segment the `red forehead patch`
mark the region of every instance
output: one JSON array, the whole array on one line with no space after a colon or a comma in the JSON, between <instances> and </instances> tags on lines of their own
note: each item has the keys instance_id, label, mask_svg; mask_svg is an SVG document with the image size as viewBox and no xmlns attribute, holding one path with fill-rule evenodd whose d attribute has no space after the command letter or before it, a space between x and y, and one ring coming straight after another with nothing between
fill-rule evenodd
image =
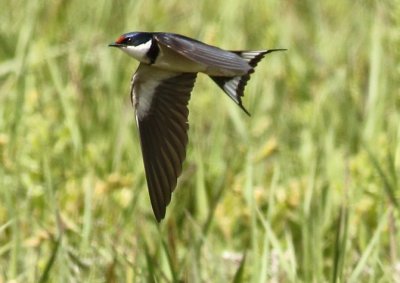
<instances>
[{"instance_id":1,"label":"red forehead patch","mask_svg":"<svg viewBox=\"0 0 400 283\"><path fill-rule=\"evenodd\" d=\"M125 40L125 36L123 35L120 36L116 39L115 43L119 44L123 42Z\"/></svg>"}]
</instances>

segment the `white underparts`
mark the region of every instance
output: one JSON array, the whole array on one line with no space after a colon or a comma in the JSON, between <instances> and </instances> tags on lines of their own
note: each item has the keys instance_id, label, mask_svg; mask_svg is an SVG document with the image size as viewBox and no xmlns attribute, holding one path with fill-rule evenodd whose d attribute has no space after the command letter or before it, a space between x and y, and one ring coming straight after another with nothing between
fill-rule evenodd
<instances>
[{"instance_id":1,"label":"white underparts","mask_svg":"<svg viewBox=\"0 0 400 283\"><path fill-rule=\"evenodd\" d=\"M133 78L133 85L132 100L135 103L137 119L142 120L148 113L152 105L156 89L164 80L171 78L178 75L179 73L167 71L156 68L151 67L145 64L140 64L138 69Z\"/></svg>"},{"instance_id":2,"label":"white underparts","mask_svg":"<svg viewBox=\"0 0 400 283\"><path fill-rule=\"evenodd\" d=\"M147 63L149 60L146 55L149 50L151 46L152 42L151 40L148 41L142 44L135 46L126 46L121 48L125 53L141 62Z\"/></svg>"},{"instance_id":3,"label":"white underparts","mask_svg":"<svg viewBox=\"0 0 400 283\"><path fill-rule=\"evenodd\" d=\"M141 89L138 91L139 95L136 95L137 107L137 116L139 120L140 120L145 117L151 107L151 106L155 92L156 87L160 84L160 81L154 80L149 80L142 83L138 87Z\"/></svg>"}]
</instances>

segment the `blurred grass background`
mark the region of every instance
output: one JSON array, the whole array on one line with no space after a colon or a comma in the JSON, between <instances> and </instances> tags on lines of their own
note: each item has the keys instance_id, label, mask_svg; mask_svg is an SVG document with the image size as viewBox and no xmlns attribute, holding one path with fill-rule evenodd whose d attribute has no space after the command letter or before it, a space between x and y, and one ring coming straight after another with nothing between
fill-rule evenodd
<instances>
[{"instance_id":1,"label":"blurred grass background","mask_svg":"<svg viewBox=\"0 0 400 283\"><path fill-rule=\"evenodd\" d=\"M361 282L400 282L399 185L400 151L400 1L276 1L207 0L194 2L174 0L101 1L1 1L0 40L0 282ZM129 95L130 79L138 63L106 45L127 31L165 31L181 33L227 49L289 48L286 53L273 53L260 63L246 90L245 104L253 116L249 118L205 76L199 76L190 103L190 140L185 168L164 222L157 226L152 213L144 175L138 137Z\"/></svg>"}]
</instances>

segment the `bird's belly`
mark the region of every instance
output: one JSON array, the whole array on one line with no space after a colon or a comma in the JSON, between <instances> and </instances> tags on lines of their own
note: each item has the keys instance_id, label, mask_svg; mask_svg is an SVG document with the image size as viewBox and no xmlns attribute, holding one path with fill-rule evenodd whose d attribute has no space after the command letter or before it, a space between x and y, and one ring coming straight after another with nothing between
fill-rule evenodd
<instances>
[{"instance_id":1,"label":"bird's belly","mask_svg":"<svg viewBox=\"0 0 400 283\"><path fill-rule=\"evenodd\" d=\"M169 60L164 60L162 61L156 62L152 65L155 67L166 70L176 72L188 73L192 73L205 72L206 70L206 66L199 64L193 62L188 60L177 60L173 61Z\"/></svg>"},{"instance_id":2,"label":"bird's belly","mask_svg":"<svg viewBox=\"0 0 400 283\"><path fill-rule=\"evenodd\" d=\"M201 72L211 76L234 76L243 75L247 72L240 70L234 70L219 68L213 66L209 66L192 61L182 56L175 56L175 58L168 57L163 59L164 58L157 59L153 66L162 69L175 72L190 73L196 73Z\"/></svg>"},{"instance_id":3,"label":"bird's belly","mask_svg":"<svg viewBox=\"0 0 400 283\"><path fill-rule=\"evenodd\" d=\"M175 52L170 51L169 49L164 48L160 49L160 53L153 65L155 67L166 70L175 72L192 73L196 73L200 72L205 73L211 76L235 76L242 75L246 74L248 70L236 70L223 68L215 66L211 66L194 61L187 58Z\"/></svg>"},{"instance_id":4,"label":"bird's belly","mask_svg":"<svg viewBox=\"0 0 400 283\"><path fill-rule=\"evenodd\" d=\"M190 60L180 55L173 52L167 52L163 51L165 52L160 52L160 54L154 63L153 66L163 69L176 72L193 73L202 72L206 72L207 66Z\"/></svg>"}]
</instances>

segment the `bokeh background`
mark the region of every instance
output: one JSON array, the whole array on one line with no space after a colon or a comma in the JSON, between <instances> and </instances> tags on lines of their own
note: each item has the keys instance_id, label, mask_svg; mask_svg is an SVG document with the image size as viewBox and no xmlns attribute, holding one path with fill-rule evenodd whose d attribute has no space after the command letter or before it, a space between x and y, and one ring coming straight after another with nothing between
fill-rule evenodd
<instances>
[{"instance_id":1,"label":"bokeh background","mask_svg":"<svg viewBox=\"0 0 400 283\"><path fill-rule=\"evenodd\" d=\"M400 282L399 186L400 164L400 0L317 1L269 0L260 1L218 0L190 1L171 0L99 1L58 0L0 1L0 282ZM272 54L260 62L246 89L244 104L253 116L248 117L206 76L199 76L190 101L190 140L184 169L164 222L157 224L152 213L146 185L137 131L129 96L130 79L138 64L121 52L106 46L121 34L130 31L164 31L180 33L226 49L288 48L286 52Z\"/></svg>"}]
</instances>

